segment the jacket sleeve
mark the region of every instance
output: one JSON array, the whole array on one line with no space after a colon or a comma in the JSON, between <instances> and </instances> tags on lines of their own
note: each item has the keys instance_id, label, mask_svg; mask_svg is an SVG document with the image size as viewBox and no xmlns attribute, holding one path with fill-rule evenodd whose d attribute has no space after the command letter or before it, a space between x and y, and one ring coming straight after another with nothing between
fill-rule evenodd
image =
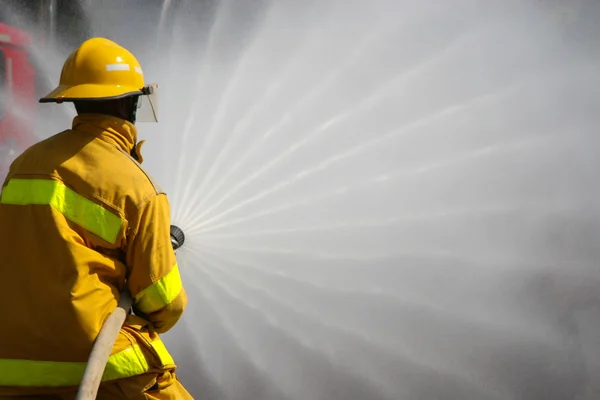
<instances>
[{"instance_id":1,"label":"jacket sleeve","mask_svg":"<svg viewBox=\"0 0 600 400\"><path fill-rule=\"evenodd\" d=\"M138 214L134 220L130 222L126 258L129 271L128 286L134 301L134 312L150 321L156 333L164 333L173 327L181 316L187 304L187 297L181 280L177 263L170 239L170 212L168 200L165 194L156 194L139 209Z\"/></svg>"}]
</instances>

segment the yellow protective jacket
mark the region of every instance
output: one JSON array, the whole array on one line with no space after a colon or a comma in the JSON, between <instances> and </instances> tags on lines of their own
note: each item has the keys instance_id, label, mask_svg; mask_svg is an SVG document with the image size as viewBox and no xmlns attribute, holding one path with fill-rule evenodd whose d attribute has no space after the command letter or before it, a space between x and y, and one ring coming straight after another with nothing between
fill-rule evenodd
<instances>
[{"instance_id":1,"label":"yellow protective jacket","mask_svg":"<svg viewBox=\"0 0 600 400\"><path fill-rule=\"evenodd\" d=\"M134 300L134 313L120 332L105 371L103 381L124 378L148 372L175 368L174 362L157 335L172 328L183 313L187 300L170 240L170 212L167 198L130 154L135 154L137 128L127 121L104 115L85 114L74 118L72 128L34 145L13 162L0 194L0 261L3 287L0 291L0 302L3 306L0 327L0 393L27 392L26 388L62 387L75 386L80 383L93 342L106 318L115 308L126 281Z\"/></svg>"}]
</instances>

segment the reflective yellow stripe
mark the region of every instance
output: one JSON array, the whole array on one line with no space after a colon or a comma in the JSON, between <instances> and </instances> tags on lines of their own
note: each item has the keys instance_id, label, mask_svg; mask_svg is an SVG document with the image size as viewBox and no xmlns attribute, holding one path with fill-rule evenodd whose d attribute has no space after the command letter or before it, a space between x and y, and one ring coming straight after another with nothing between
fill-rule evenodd
<instances>
[{"instance_id":1,"label":"reflective yellow stripe","mask_svg":"<svg viewBox=\"0 0 600 400\"><path fill-rule=\"evenodd\" d=\"M159 340L157 340L151 343L151 344L153 348L158 355L160 359L163 366L169 365L173 365L175 364L174 360L170 354L167 350L163 342Z\"/></svg>"},{"instance_id":2,"label":"reflective yellow stripe","mask_svg":"<svg viewBox=\"0 0 600 400\"><path fill-rule=\"evenodd\" d=\"M141 374L149 370L149 366L138 344L109 357L102 379L103 381L129 377Z\"/></svg>"},{"instance_id":3,"label":"reflective yellow stripe","mask_svg":"<svg viewBox=\"0 0 600 400\"><path fill-rule=\"evenodd\" d=\"M182 284L177 263L176 263L169 273L161 279L143 290L135 296L135 302L140 311L144 313L152 313L168 305L174 300L175 300L182 290Z\"/></svg>"},{"instance_id":4,"label":"reflective yellow stripe","mask_svg":"<svg viewBox=\"0 0 600 400\"><path fill-rule=\"evenodd\" d=\"M75 386L81 384L87 362L60 362L6 359L0 359L0 386L41 387ZM109 357L102 379L104 381L130 377L142 374L150 370L149 364L139 346L135 345ZM163 365L171 365L175 363L160 339L150 343L159 356Z\"/></svg>"},{"instance_id":5,"label":"reflective yellow stripe","mask_svg":"<svg viewBox=\"0 0 600 400\"><path fill-rule=\"evenodd\" d=\"M11 179L1 193L0 203L14 205L49 205L59 212L68 219L110 243L114 243L120 231L123 221L120 217L114 214L100 205L95 203L70 189L60 182L54 180L36 179Z\"/></svg>"},{"instance_id":6,"label":"reflective yellow stripe","mask_svg":"<svg viewBox=\"0 0 600 400\"><path fill-rule=\"evenodd\" d=\"M51 386L73 386L77 385L81 382L84 372L86 366L86 362L60 362L38 361L11 359L0 359L0 386L26 386L30 387Z\"/></svg>"}]
</instances>

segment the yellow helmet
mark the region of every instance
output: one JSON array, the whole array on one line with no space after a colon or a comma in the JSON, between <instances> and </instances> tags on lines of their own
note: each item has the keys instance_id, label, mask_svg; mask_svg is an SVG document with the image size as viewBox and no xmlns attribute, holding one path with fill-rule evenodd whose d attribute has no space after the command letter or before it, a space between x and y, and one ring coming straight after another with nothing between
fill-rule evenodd
<instances>
[{"instance_id":1,"label":"yellow helmet","mask_svg":"<svg viewBox=\"0 0 600 400\"><path fill-rule=\"evenodd\" d=\"M57 102L92 99L114 99L131 95L142 95L145 87L142 68L135 56L126 49L108 39L100 38L93 38L86 41L68 57L63 66L58 87L42 98L39 102Z\"/></svg>"}]
</instances>

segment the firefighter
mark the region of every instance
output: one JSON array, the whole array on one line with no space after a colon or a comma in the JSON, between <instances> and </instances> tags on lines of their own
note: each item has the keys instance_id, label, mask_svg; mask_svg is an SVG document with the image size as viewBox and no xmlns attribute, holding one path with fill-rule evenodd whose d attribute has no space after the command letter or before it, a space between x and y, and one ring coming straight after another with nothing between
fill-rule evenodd
<instances>
[{"instance_id":1,"label":"firefighter","mask_svg":"<svg viewBox=\"0 0 600 400\"><path fill-rule=\"evenodd\" d=\"M176 365L158 336L175 326L185 308L187 300L170 240L170 213L167 197L140 165L142 160L135 123L144 112L147 119L156 120L156 85L146 85L140 64L128 50L105 38L94 38L86 41L67 58L61 73L59 86L39 102L73 102L78 114L68 129L30 147L12 163L0 196L0 251L3 288L0 292L0 303L3 307L0 335L0 396L30 396L34 398L73 398L80 383L94 341L107 317L116 307L120 293L128 288L134 300L133 311L120 331L105 369L98 395L98 399L191 399L176 377Z\"/></svg>"}]
</instances>

